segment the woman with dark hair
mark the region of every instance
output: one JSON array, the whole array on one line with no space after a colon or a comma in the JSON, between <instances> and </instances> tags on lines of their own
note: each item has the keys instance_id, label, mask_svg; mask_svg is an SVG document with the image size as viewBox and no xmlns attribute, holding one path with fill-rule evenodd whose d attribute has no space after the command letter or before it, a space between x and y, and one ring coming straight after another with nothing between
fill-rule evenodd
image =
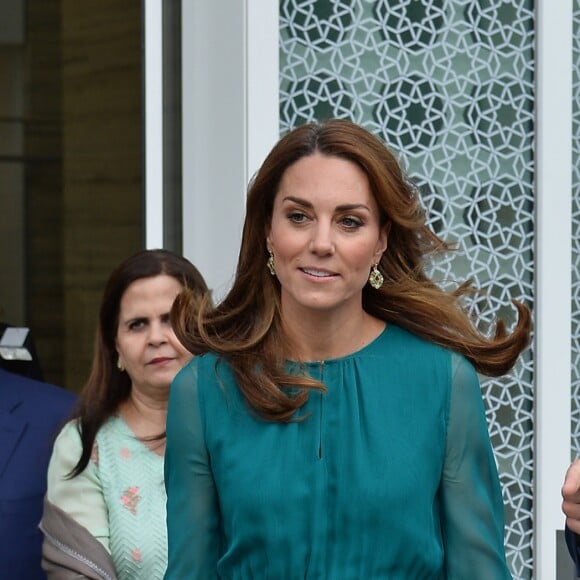
<instances>
[{"instance_id":1,"label":"woman with dark hair","mask_svg":"<svg viewBox=\"0 0 580 580\"><path fill-rule=\"evenodd\" d=\"M276 144L250 184L238 266L232 288L220 305L198 307L188 291L179 295L172 310L173 327L183 345L200 354L178 373L171 389L167 425L166 475L169 561L165 580L224 578L366 578L510 578L504 552L502 496L476 371L495 377L508 372L530 340L531 315L527 306L514 301L520 319L510 334L500 320L492 337L477 330L463 304L472 289L466 282L450 292L438 286L426 273L425 260L449 249L427 226L421 203L392 153L370 133L349 121L331 120L297 127Z\"/></svg>"},{"instance_id":2,"label":"woman with dark hair","mask_svg":"<svg viewBox=\"0 0 580 580\"><path fill-rule=\"evenodd\" d=\"M186 288L194 306L209 298L209 291L199 271L187 259L165 250L144 250L128 258L113 271L106 284L101 304L91 372L71 421L60 432L55 442L48 472L48 485L41 528L44 534L43 565L50 579L87 578L108 578L152 580L162 578L166 567L165 490L163 480L163 462L165 446L165 426L170 384L177 372L193 356L178 341L171 327L170 310L176 295Z\"/></svg>"}]
</instances>

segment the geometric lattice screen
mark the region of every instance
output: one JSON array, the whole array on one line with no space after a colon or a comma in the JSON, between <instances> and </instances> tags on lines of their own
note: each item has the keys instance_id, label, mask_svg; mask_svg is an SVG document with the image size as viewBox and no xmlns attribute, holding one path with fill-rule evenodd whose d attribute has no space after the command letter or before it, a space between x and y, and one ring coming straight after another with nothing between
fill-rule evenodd
<instances>
[{"instance_id":1,"label":"geometric lattice screen","mask_svg":"<svg viewBox=\"0 0 580 580\"><path fill-rule=\"evenodd\" d=\"M573 11L573 103L572 129L573 133L572 150L573 156L572 193L572 261L572 345L571 355L572 365L572 422L571 426L572 436L572 458L580 457L580 4L579 0L574 0Z\"/></svg>"},{"instance_id":2,"label":"geometric lattice screen","mask_svg":"<svg viewBox=\"0 0 580 580\"><path fill-rule=\"evenodd\" d=\"M445 239L456 244L458 253L433 267L433 276L443 284L470 277L486 292L473 307L488 328L499 315L511 326L516 316L509 298L519 299L533 307L534 181L533 147L534 129L534 3L521 0L385 0L280 0L280 133L303 123L330 117L349 118L365 126L390 145L422 192L432 227ZM502 481L506 514L506 547L513 578L532 578L533 563L533 352L529 349L509 376L493 380L482 378L489 429Z\"/></svg>"}]
</instances>

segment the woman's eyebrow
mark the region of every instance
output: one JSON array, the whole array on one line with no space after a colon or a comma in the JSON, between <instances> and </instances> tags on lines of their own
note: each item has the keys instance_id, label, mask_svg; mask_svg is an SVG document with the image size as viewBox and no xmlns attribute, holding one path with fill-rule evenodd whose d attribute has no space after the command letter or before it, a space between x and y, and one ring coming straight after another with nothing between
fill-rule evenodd
<instances>
[{"instance_id":1,"label":"woman's eyebrow","mask_svg":"<svg viewBox=\"0 0 580 580\"><path fill-rule=\"evenodd\" d=\"M310 202L304 199L293 196L285 196L282 201L285 202L287 201L295 203L301 205L305 207L311 208L314 206Z\"/></svg>"},{"instance_id":2,"label":"woman's eyebrow","mask_svg":"<svg viewBox=\"0 0 580 580\"><path fill-rule=\"evenodd\" d=\"M370 212L370 208L365 204L342 204L336 207L336 211L349 211L358 209L362 209ZM313 208L313 204L307 200L293 196L287 196L283 198L283 202L287 201L292 202L305 207L309 208Z\"/></svg>"}]
</instances>

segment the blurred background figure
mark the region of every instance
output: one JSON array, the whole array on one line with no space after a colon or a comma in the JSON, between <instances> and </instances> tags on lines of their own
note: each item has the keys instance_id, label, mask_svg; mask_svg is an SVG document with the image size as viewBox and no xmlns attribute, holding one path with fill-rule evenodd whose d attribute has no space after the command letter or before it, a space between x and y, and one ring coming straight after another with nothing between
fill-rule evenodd
<instances>
[{"instance_id":1,"label":"blurred background figure","mask_svg":"<svg viewBox=\"0 0 580 580\"><path fill-rule=\"evenodd\" d=\"M166 501L163 472L165 445L165 426L170 385L175 375L192 356L178 341L171 327L170 312L175 297L186 287L199 303L210 300L207 285L198 270L185 258L165 250L144 250L128 258L114 270L107 281L101 303L91 373L80 395L80 401L72 421L66 424L56 439L48 473L48 486L41 528L46 537L43 546L43 566L50 579L95 578L93 570L101 570L109 577L121 580L157 580L163 578L167 562Z\"/></svg>"}]
</instances>

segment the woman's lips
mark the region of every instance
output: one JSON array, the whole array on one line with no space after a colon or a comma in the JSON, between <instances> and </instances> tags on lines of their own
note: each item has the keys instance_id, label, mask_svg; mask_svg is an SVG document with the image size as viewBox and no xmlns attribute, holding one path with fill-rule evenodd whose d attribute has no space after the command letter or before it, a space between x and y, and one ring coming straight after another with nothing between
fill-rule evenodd
<instances>
[{"instance_id":1,"label":"woman's lips","mask_svg":"<svg viewBox=\"0 0 580 580\"><path fill-rule=\"evenodd\" d=\"M147 364L156 365L161 365L165 363L170 362L174 360L172 357L157 357L153 359Z\"/></svg>"},{"instance_id":2,"label":"woman's lips","mask_svg":"<svg viewBox=\"0 0 580 580\"><path fill-rule=\"evenodd\" d=\"M301 268L301 271L306 274L318 278L325 278L334 277L338 274L328 271L315 268Z\"/></svg>"}]
</instances>

